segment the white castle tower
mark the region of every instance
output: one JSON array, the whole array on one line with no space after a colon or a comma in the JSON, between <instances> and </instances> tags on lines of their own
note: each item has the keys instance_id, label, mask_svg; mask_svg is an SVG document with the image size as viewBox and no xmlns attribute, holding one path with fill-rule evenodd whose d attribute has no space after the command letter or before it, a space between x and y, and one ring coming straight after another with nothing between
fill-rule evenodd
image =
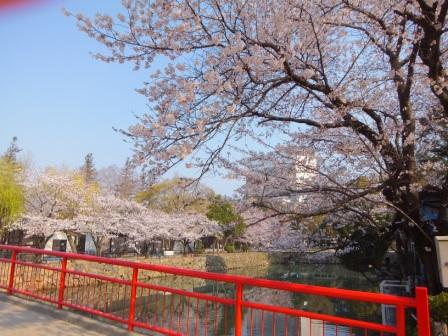
<instances>
[{"instance_id":1,"label":"white castle tower","mask_svg":"<svg viewBox=\"0 0 448 336\"><path fill-rule=\"evenodd\" d=\"M317 176L317 161L314 155L298 155L297 160L295 165L296 179L297 184L306 184Z\"/></svg>"},{"instance_id":2,"label":"white castle tower","mask_svg":"<svg viewBox=\"0 0 448 336\"><path fill-rule=\"evenodd\" d=\"M312 181L316 178L318 165L317 164L317 160L313 154L307 155L298 155L295 165L295 174L296 182L299 188L304 187L312 183ZM305 201L306 195L299 195L295 201L301 202Z\"/></svg>"}]
</instances>

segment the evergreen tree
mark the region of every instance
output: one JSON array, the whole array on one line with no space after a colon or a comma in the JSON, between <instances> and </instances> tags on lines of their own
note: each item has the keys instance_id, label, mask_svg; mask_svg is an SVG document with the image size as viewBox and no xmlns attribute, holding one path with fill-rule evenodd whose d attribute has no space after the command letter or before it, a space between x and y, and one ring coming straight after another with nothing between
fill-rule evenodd
<instances>
[{"instance_id":1,"label":"evergreen tree","mask_svg":"<svg viewBox=\"0 0 448 336\"><path fill-rule=\"evenodd\" d=\"M116 186L116 195L123 199L129 199L135 196L136 191L137 187L137 183L135 177L134 167L130 159L128 158L124 166L120 172L119 180Z\"/></svg>"},{"instance_id":2,"label":"evergreen tree","mask_svg":"<svg viewBox=\"0 0 448 336\"><path fill-rule=\"evenodd\" d=\"M92 153L88 153L85 157L85 161L83 166L82 166L80 170L83 177L84 177L85 181L87 184L91 184L97 182L97 173L93 160L93 155Z\"/></svg>"},{"instance_id":3,"label":"evergreen tree","mask_svg":"<svg viewBox=\"0 0 448 336\"><path fill-rule=\"evenodd\" d=\"M214 220L220 224L223 228L224 236L223 244L225 247L230 239L236 239L242 236L246 230L246 225L242 216L237 213L233 206L231 202L224 199L218 195L213 199L212 203L208 206L208 210L206 214L207 218L211 220Z\"/></svg>"},{"instance_id":4,"label":"evergreen tree","mask_svg":"<svg viewBox=\"0 0 448 336\"><path fill-rule=\"evenodd\" d=\"M18 146L17 141L18 143L18 138L15 136L14 136L9 146L5 152L3 156L6 161L13 163L17 163L17 155L23 150Z\"/></svg>"}]
</instances>

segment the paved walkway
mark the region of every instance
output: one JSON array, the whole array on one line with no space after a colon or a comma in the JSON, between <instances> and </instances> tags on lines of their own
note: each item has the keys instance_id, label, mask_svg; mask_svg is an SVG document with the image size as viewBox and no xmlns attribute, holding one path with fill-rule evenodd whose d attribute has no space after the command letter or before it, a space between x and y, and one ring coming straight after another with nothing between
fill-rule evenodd
<instances>
[{"instance_id":1,"label":"paved walkway","mask_svg":"<svg viewBox=\"0 0 448 336\"><path fill-rule=\"evenodd\" d=\"M107 322L98 321L66 310L58 310L53 306L46 305L41 303L27 301L23 299L15 297L10 297L0 292L0 336L60 336L58 335L70 336L80 335L85 336L102 336L106 335L111 336L127 336L136 335L125 330L125 325L121 328Z\"/></svg>"}]
</instances>

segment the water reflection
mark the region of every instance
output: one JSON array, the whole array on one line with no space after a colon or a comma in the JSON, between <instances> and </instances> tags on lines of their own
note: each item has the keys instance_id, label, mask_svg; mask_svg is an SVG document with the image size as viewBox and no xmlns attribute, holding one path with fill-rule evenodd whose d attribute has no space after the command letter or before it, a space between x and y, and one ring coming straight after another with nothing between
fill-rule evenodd
<instances>
[{"instance_id":1,"label":"water reflection","mask_svg":"<svg viewBox=\"0 0 448 336\"><path fill-rule=\"evenodd\" d=\"M187 292L194 292L221 298L222 302L214 302L159 290L138 287L137 292L135 319L139 322L187 335L234 335L235 311L232 304L226 304L225 299L235 299L235 287L230 284L178 276L167 276L138 279L151 285L173 288ZM257 287L244 287L244 301L289 308L374 322L381 322L380 305L342 300ZM306 264L300 265L261 267L234 270L227 273L306 284L369 291L378 291L377 287L360 274L349 270L340 265L317 265ZM242 317L243 335L247 336L290 335L364 335L364 330L351 330L342 326L337 326L317 320L301 317L297 317L255 309L244 308ZM126 284L116 284L87 277L67 274L64 296L67 303L87 307L125 320L129 317L130 286ZM57 288L53 286L45 288L45 296L50 297L57 296ZM153 335L157 334L152 331L147 333Z\"/></svg>"},{"instance_id":2,"label":"water reflection","mask_svg":"<svg viewBox=\"0 0 448 336\"><path fill-rule=\"evenodd\" d=\"M185 334L198 335L234 335L234 319L235 313L233 307L160 292L146 293L143 290L137 304L138 318L143 322L167 328ZM298 309L343 317L359 319L375 322L381 322L380 305L354 302L269 289L245 287L244 292L244 300L253 302ZM302 265L234 270L228 273L256 276L263 278L316 285L370 291L379 290L360 274L346 269L340 265ZM243 309L243 335L251 336L274 335L348 335L364 334L364 330L351 330L347 327L337 326L317 320L302 317L300 318L253 309ZM169 277L152 280L170 288L174 282L186 290L217 296L223 298L234 298L235 294L233 285L201 280L197 280L193 283L182 284L181 277Z\"/></svg>"}]
</instances>

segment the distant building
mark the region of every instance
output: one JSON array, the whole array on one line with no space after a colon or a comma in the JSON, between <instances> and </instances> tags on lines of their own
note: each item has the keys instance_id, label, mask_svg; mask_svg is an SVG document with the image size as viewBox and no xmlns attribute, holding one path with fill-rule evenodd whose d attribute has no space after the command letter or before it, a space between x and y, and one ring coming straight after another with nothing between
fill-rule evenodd
<instances>
[{"instance_id":1,"label":"distant building","mask_svg":"<svg viewBox=\"0 0 448 336\"><path fill-rule=\"evenodd\" d=\"M297 193L300 189L304 189L312 185L318 174L318 162L314 153L302 153L293 158L287 158L281 157L278 153L272 152L264 155L257 159L253 159L246 164L258 172L258 178L254 180L246 178L245 186L241 190L246 193L246 197L263 197L271 199L277 199L285 203L296 202L302 202L306 199L306 195Z\"/></svg>"},{"instance_id":2,"label":"distant building","mask_svg":"<svg viewBox=\"0 0 448 336\"><path fill-rule=\"evenodd\" d=\"M67 235L63 232L56 232L45 245L45 250L59 251L64 252L74 252L69 244ZM82 253L94 255L96 251L95 245L92 237L89 233L85 235L79 235L75 237L74 242L76 246L76 253Z\"/></svg>"},{"instance_id":3,"label":"distant building","mask_svg":"<svg viewBox=\"0 0 448 336\"><path fill-rule=\"evenodd\" d=\"M299 184L305 183L304 184L311 182L315 177L316 179L318 166L316 157L313 155L299 155L297 157L297 161L295 165L296 175L296 182Z\"/></svg>"},{"instance_id":4,"label":"distant building","mask_svg":"<svg viewBox=\"0 0 448 336\"><path fill-rule=\"evenodd\" d=\"M67 235L63 232L55 232L52 236L45 244L45 250L65 252L74 252L71 247L68 241ZM77 253L95 254L96 251L94 242L92 236L89 234L85 235L79 235L74 238L74 242L76 246ZM29 246L33 247L33 241L31 237L25 237L23 230L11 230L6 236L6 243L9 245L16 245L20 246L22 245Z\"/></svg>"},{"instance_id":5,"label":"distant building","mask_svg":"<svg viewBox=\"0 0 448 336\"><path fill-rule=\"evenodd\" d=\"M301 155L297 156L297 161L295 165L296 177L296 182L299 189L302 185L304 187L308 186L313 183L317 176L317 171L318 167L317 160L315 155ZM306 195L302 194L295 197L295 201L300 202L304 202L306 198Z\"/></svg>"}]
</instances>

